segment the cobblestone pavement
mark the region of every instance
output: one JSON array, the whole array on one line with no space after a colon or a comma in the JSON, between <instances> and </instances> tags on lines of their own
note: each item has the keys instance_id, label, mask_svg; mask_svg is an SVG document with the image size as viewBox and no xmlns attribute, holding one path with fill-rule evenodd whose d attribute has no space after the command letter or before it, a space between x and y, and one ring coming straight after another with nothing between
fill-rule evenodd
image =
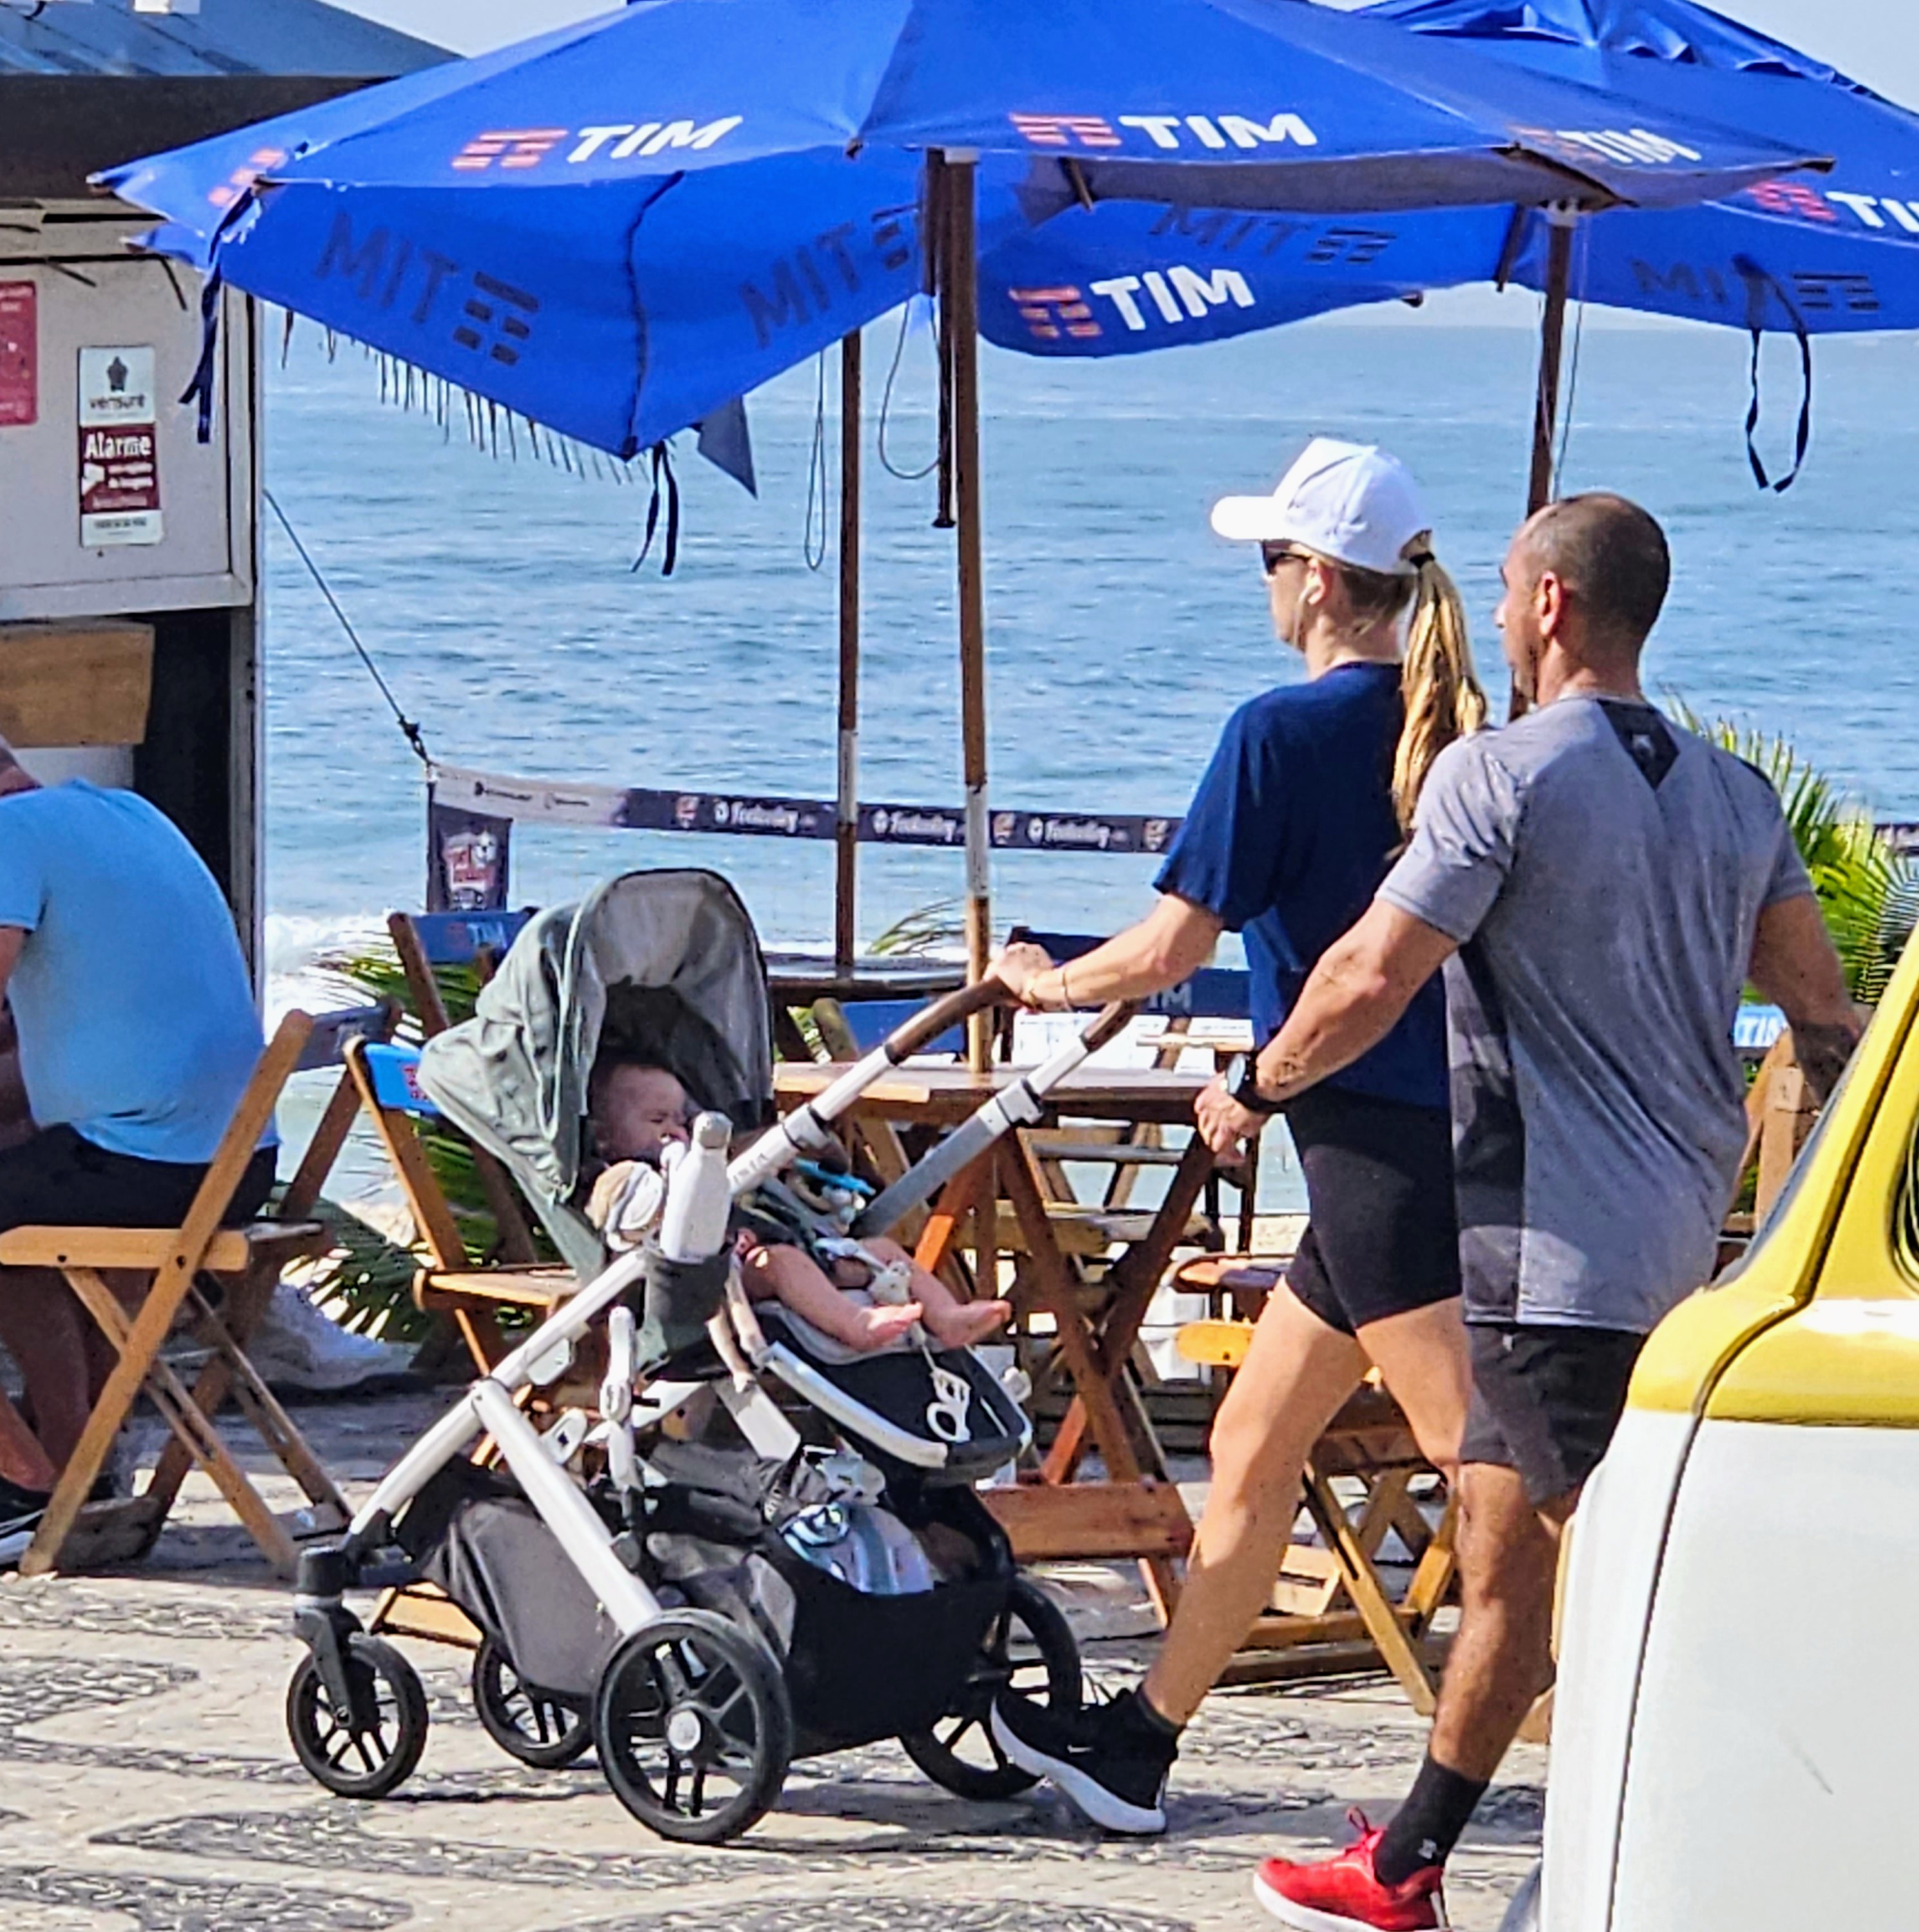
<instances>
[{"instance_id":1,"label":"cobblestone pavement","mask_svg":"<svg viewBox=\"0 0 1919 1932\"><path fill-rule=\"evenodd\" d=\"M1424 1732L1387 1681L1221 1694L1204 1712L1174 1774L1168 1837L1148 1844L1102 1839L1047 1793L1004 1804L971 1804L938 1790L891 1744L796 1765L778 1808L733 1849L677 1848L653 1838L616 1804L592 1766L535 1773L503 1757L472 1717L463 1654L442 1646L404 1643L427 1684L433 1726L422 1768L394 1798L358 1804L325 1795L294 1763L283 1724L283 1689L300 1652L289 1630L289 1604L208 1492L189 1491L182 1519L142 1572L0 1585L0 1925L16 1928L137 1928L137 1932L518 1931L531 1924L628 1932L1194 1932L1264 1923L1248 1892L1252 1866L1270 1851L1313 1852L1341 1840L1348 1805L1390 1809L1417 1765ZM1517 1748L1456 1864L1449 1896L1456 1924L1489 1932L1537 1851L1544 1754ZM306 1410L301 1419L349 1492L368 1481L439 1406L412 1396ZM1126 1572L1081 1570L1048 1579L1079 1626L1094 1681L1125 1682L1144 1654L1141 1606Z\"/></svg>"}]
</instances>

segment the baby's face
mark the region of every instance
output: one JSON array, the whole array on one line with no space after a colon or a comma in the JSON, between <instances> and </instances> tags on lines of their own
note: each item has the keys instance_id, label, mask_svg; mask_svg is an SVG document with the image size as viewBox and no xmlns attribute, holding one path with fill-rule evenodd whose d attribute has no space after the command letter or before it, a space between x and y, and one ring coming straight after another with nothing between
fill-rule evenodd
<instances>
[{"instance_id":1,"label":"baby's face","mask_svg":"<svg viewBox=\"0 0 1919 1932\"><path fill-rule=\"evenodd\" d=\"M601 1156L610 1161L637 1160L656 1162L667 1143L688 1143L688 1097L679 1081L665 1070L623 1066L615 1068L602 1085L598 1127Z\"/></svg>"}]
</instances>

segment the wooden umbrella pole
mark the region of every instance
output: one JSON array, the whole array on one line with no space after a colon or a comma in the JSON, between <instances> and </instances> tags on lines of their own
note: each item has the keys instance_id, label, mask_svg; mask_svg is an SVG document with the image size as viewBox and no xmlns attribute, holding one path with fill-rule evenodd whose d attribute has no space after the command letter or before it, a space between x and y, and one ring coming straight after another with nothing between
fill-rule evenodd
<instances>
[{"instance_id":1,"label":"wooden umbrella pole","mask_svg":"<svg viewBox=\"0 0 1919 1932\"><path fill-rule=\"evenodd\" d=\"M835 962L841 974L850 971L856 945L856 914L860 648L862 372L862 338L857 329L843 338L841 345L841 478L839 545L839 663L835 923Z\"/></svg>"},{"instance_id":2,"label":"wooden umbrella pole","mask_svg":"<svg viewBox=\"0 0 1919 1932\"><path fill-rule=\"evenodd\" d=\"M967 877L965 925L969 980L984 978L991 953L991 915L976 238L976 160L949 152L943 173L946 195L942 298L952 370L952 449L958 532L957 550ZM974 1071L985 1071L990 1055L990 1016L982 1014L969 1022L969 1060Z\"/></svg>"},{"instance_id":3,"label":"wooden umbrella pole","mask_svg":"<svg viewBox=\"0 0 1919 1932\"><path fill-rule=\"evenodd\" d=\"M1566 314L1569 297L1575 214L1569 207L1556 206L1546 211L1549 226L1547 268L1527 511L1529 518L1552 500L1563 364ZM1510 697L1509 720L1523 716L1528 702L1516 686Z\"/></svg>"}]
</instances>

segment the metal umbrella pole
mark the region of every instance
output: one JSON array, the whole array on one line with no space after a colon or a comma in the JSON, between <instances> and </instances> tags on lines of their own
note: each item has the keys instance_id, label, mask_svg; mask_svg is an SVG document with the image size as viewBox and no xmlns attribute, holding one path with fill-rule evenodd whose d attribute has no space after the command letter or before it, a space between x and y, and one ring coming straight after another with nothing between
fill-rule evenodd
<instances>
[{"instance_id":1,"label":"metal umbrella pole","mask_svg":"<svg viewBox=\"0 0 1919 1932\"><path fill-rule=\"evenodd\" d=\"M967 883L965 921L969 981L983 979L991 957L990 869L976 235L976 158L970 152L948 152L938 174L944 204L940 229L942 321L952 368L952 463L955 502ZM969 1022L969 1062L974 1072L984 1072L990 1060L991 1019L982 1012Z\"/></svg>"},{"instance_id":2,"label":"metal umbrella pole","mask_svg":"<svg viewBox=\"0 0 1919 1932\"><path fill-rule=\"evenodd\" d=\"M850 974L856 945L856 916L860 645L862 372L862 336L857 329L843 338L841 345L841 476L839 544L839 662L834 957L837 972Z\"/></svg>"},{"instance_id":3,"label":"metal umbrella pole","mask_svg":"<svg viewBox=\"0 0 1919 1932\"><path fill-rule=\"evenodd\" d=\"M1552 500L1563 362L1565 321L1568 302L1576 211L1562 203L1548 209L1549 239L1546 282L1528 505L1529 517Z\"/></svg>"},{"instance_id":4,"label":"metal umbrella pole","mask_svg":"<svg viewBox=\"0 0 1919 1932\"><path fill-rule=\"evenodd\" d=\"M1547 268L1527 510L1529 518L1552 500L1563 367L1566 313L1568 304L1576 209L1562 202L1546 210L1549 227ZM1515 685L1510 702L1509 720L1524 715L1528 702Z\"/></svg>"}]
</instances>

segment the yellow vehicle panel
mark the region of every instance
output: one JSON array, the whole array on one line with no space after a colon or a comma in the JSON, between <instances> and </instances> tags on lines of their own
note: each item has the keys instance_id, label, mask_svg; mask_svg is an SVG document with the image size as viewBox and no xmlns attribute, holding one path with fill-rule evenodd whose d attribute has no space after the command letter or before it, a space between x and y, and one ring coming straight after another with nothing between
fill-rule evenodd
<instances>
[{"instance_id":1,"label":"yellow vehicle panel","mask_svg":"<svg viewBox=\"0 0 1919 1932\"><path fill-rule=\"evenodd\" d=\"M1919 1291L1895 1239L1919 1112L1919 1046L1912 1039L1919 1006L1919 944L1909 947L1843 1084L1749 1257L1719 1284L1681 1304L1648 1340L1630 1396L1632 1408L1731 1420L1906 1427L1919 1426Z\"/></svg>"}]
</instances>

